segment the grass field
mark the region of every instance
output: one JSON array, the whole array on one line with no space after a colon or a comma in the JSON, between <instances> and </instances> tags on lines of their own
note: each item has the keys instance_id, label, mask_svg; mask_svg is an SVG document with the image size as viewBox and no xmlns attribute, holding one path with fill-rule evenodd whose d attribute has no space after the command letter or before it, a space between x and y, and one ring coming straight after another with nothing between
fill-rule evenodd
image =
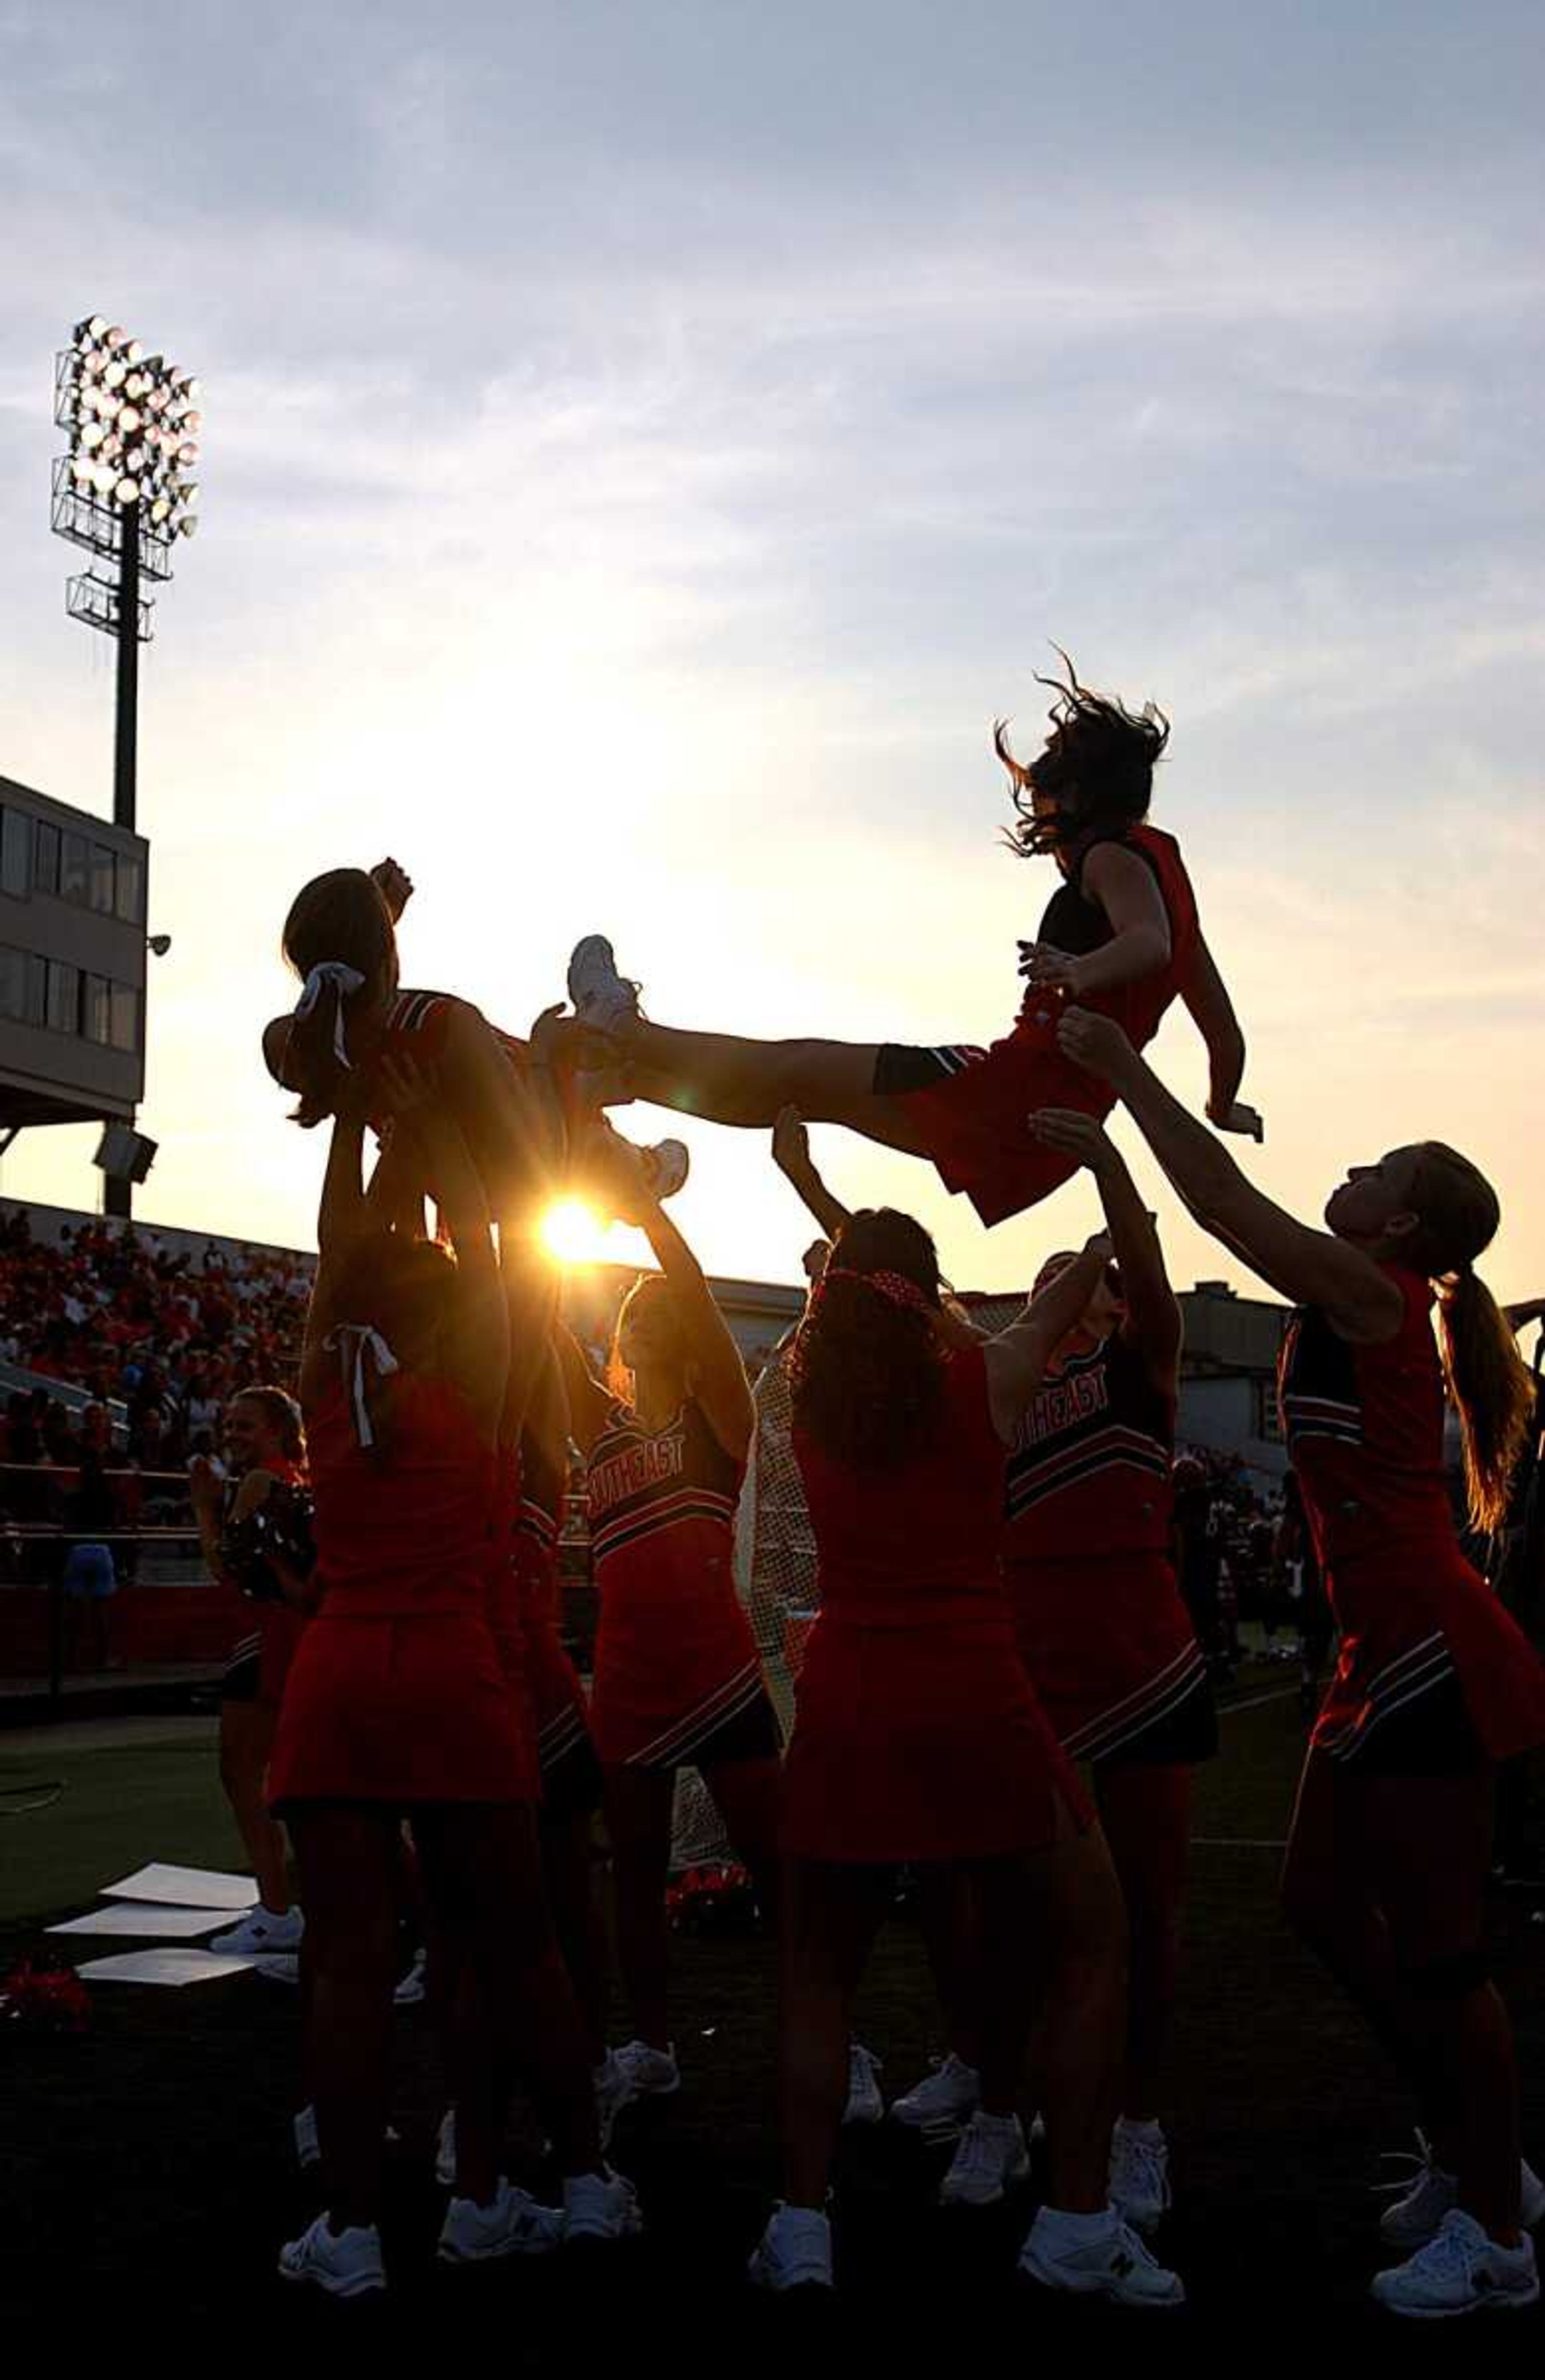
<instances>
[{"instance_id":1,"label":"grass field","mask_svg":"<svg viewBox=\"0 0 1545 2380\"><path fill-rule=\"evenodd\" d=\"M289 2155L287 2120L297 2021L293 1994L249 1974L182 1992L102 1985L88 2038L48 2045L0 2035L0 2180L6 2251L0 2307L34 2323L104 2320L107 2308L250 2326L266 2346L320 2333L379 2336L392 2349L444 2343L447 2320L501 2325L530 2371L585 2368L619 2354L732 2372L832 2350L843 2338L910 2349L979 2336L1013 2353L1100 2324L1115 2350L1121 2318L1051 2301L1013 2280L1014 2253L1034 2195L985 2214L937 2210L931 2198L945 2159L883 2128L845 2143L838 2210L839 2300L815 2308L749 2300L739 2277L776 2186L770 1952L760 1941L681 1941L676 1951L676 2031L686 2085L676 2100L624 2117L614 2155L643 2193L648 2236L602 2262L441 2275L431 2259L440 2206L427 2167L437 2107L419 2013L398 2020L398 2107L387 2239L391 2310L297 2303L273 2277L274 2248L313 2208ZM1259 2350L1332 2321L1390 2329L1364 2305L1376 2252L1378 2153L1409 2147L1410 2111L1347 2010L1280 1925L1272 1888L1302 1731L1282 1670L1241 1672L1219 1760L1201 1774L1186 1990L1176 2048L1171 2120L1178 2200L1162 2243L1191 2290L1187 2313L1162 2320ZM0 1788L64 1786L50 1808L0 1818L0 1953L8 1964L53 1916L76 1913L103 1884L151 1857L225 1867L241 1864L214 1779L213 1725L163 1720L0 1738ZM858 2030L884 2059L887 2093L905 2090L942 2045L916 1933L901 1916L884 1937L861 1999ZM1545 1931L1515 1901L1496 1904L1497 1968L1520 2025L1528 2139L1545 2148ZM1527 2314L1508 2334L1537 2360L1543 2326Z\"/></svg>"}]
</instances>

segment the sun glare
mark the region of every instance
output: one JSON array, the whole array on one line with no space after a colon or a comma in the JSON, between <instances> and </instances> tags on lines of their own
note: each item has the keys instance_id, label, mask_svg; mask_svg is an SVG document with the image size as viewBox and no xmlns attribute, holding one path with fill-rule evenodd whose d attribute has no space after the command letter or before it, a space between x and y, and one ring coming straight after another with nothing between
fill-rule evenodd
<instances>
[{"instance_id":1,"label":"sun glare","mask_svg":"<svg viewBox=\"0 0 1545 2380\"><path fill-rule=\"evenodd\" d=\"M555 1203L544 1214L541 1227L541 1238L549 1254L566 1265L578 1265L602 1261L606 1254L606 1230L590 1208L578 1199L569 1198Z\"/></svg>"}]
</instances>

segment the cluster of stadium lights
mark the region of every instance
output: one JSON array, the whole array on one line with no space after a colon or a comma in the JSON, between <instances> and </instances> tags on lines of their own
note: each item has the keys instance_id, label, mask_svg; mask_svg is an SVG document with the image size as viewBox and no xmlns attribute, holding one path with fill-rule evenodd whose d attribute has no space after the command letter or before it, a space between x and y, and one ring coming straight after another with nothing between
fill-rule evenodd
<instances>
[{"instance_id":1,"label":"cluster of stadium lights","mask_svg":"<svg viewBox=\"0 0 1545 2380\"><path fill-rule=\"evenodd\" d=\"M190 373L158 356L146 357L141 343L99 315L79 322L61 363L56 419L69 437L68 474L79 494L124 510L139 504L141 520L162 538L193 534L197 527L198 483L189 475L200 462L199 382Z\"/></svg>"}]
</instances>

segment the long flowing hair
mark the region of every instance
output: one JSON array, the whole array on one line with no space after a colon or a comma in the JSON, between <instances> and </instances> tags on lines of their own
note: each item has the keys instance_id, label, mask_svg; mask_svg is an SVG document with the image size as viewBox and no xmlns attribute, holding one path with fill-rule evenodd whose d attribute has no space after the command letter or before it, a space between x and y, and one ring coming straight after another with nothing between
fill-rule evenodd
<instances>
[{"instance_id":1,"label":"long flowing hair","mask_svg":"<svg viewBox=\"0 0 1545 2380\"><path fill-rule=\"evenodd\" d=\"M931 1235L910 1217L894 1209L859 1210L843 1226L797 1335L791 1359L794 1420L814 1443L839 1463L870 1471L899 1469L920 1450L935 1426L942 1407L946 1354L931 1317L940 1311L940 1279L936 1250ZM896 1295L895 1281L910 1286L914 1298Z\"/></svg>"},{"instance_id":2,"label":"long flowing hair","mask_svg":"<svg viewBox=\"0 0 1545 2380\"><path fill-rule=\"evenodd\" d=\"M1420 1144L1410 1201L1419 1219L1418 1258L1438 1288L1441 1348L1448 1392L1459 1417L1470 1519L1477 1530L1492 1532L1505 1518L1515 1473L1526 1444L1535 1408L1534 1384L1511 1330L1485 1283L1474 1270L1474 1260L1490 1244L1501 1220L1500 1202L1490 1184L1473 1163L1443 1143Z\"/></svg>"},{"instance_id":3,"label":"long flowing hair","mask_svg":"<svg viewBox=\"0 0 1545 2380\"><path fill-rule=\"evenodd\" d=\"M1036 679L1055 696L1049 711L1050 732L1040 755L1027 767L1017 762L1006 740L1006 722L994 724L994 749L1009 772L1016 821L1004 834L1010 848L1024 857L1067 851L1103 832L1115 832L1146 818L1151 801L1153 771L1168 743L1171 722L1151 701L1135 713L1118 698L1084 686L1069 656L1057 648L1066 675ZM1054 801L1054 812L1037 817L1036 795Z\"/></svg>"}]
</instances>

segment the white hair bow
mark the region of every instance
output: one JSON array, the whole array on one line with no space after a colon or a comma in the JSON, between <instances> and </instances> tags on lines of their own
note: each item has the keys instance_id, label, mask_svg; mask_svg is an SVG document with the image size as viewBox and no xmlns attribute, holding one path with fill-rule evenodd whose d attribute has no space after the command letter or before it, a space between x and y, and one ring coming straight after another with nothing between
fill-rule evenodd
<instances>
[{"instance_id":1,"label":"white hair bow","mask_svg":"<svg viewBox=\"0 0 1545 2380\"><path fill-rule=\"evenodd\" d=\"M324 1346L340 1354L346 1396L349 1402L358 1441L362 1449L371 1450L377 1439L370 1409L368 1366L371 1367L377 1382L400 1371L400 1366L389 1345L372 1326L342 1323L327 1335Z\"/></svg>"},{"instance_id":2,"label":"white hair bow","mask_svg":"<svg viewBox=\"0 0 1545 2380\"><path fill-rule=\"evenodd\" d=\"M363 988L365 977L345 962L331 961L316 964L309 972L294 1014L298 1022L312 1014L325 989L335 988L339 994L335 1012L333 1044L335 1057L343 1067L351 1070L344 1026L344 1001Z\"/></svg>"}]
</instances>

